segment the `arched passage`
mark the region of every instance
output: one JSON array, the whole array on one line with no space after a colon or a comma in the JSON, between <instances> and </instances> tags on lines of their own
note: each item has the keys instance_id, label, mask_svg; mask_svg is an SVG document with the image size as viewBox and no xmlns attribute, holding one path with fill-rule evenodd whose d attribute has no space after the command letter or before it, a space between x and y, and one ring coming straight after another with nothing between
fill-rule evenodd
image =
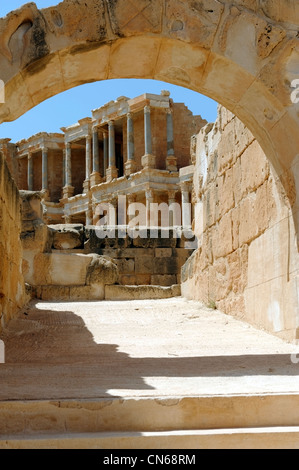
<instances>
[{"instance_id":1,"label":"arched passage","mask_svg":"<svg viewBox=\"0 0 299 470\"><path fill-rule=\"evenodd\" d=\"M1 45L0 68L5 86L6 103L0 105L0 122L12 121L49 97L81 84L99 80L118 78L148 78L161 80L186 87L209 96L225 106L243 121L259 142L283 186L289 204L292 208L297 234L298 206L296 186L298 178L299 118L298 107L292 101L293 84L299 65L299 42L296 28L299 24L299 11L295 1L281 0L274 5L271 0L265 0L261 6L256 6L255 2L245 0L220 2L216 0L193 1L167 0L100 0L64 1L56 7L38 10L34 4L28 4L0 21Z\"/></svg>"}]
</instances>

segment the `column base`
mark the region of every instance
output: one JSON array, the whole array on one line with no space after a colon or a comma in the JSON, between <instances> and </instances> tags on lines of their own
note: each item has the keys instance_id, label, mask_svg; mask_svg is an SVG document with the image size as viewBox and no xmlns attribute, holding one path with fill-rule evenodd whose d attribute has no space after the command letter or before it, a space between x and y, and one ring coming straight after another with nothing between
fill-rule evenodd
<instances>
[{"instance_id":1,"label":"column base","mask_svg":"<svg viewBox=\"0 0 299 470\"><path fill-rule=\"evenodd\" d=\"M48 190L42 190L41 192L42 200L46 201L50 201L49 192Z\"/></svg>"},{"instance_id":2,"label":"column base","mask_svg":"<svg viewBox=\"0 0 299 470\"><path fill-rule=\"evenodd\" d=\"M178 171L177 166L177 159L174 155L172 156L168 156L166 159L166 169L171 172L176 172Z\"/></svg>"},{"instance_id":3,"label":"column base","mask_svg":"<svg viewBox=\"0 0 299 470\"><path fill-rule=\"evenodd\" d=\"M90 187L92 187L102 183L102 178L99 172L93 172L90 177Z\"/></svg>"},{"instance_id":4,"label":"column base","mask_svg":"<svg viewBox=\"0 0 299 470\"><path fill-rule=\"evenodd\" d=\"M109 167L106 171L106 180L107 182L111 182L114 179L118 178L118 169L115 167Z\"/></svg>"},{"instance_id":5,"label":"column base","mask_svg":"<svg viewBox=\"0 0 299 470\"><path fill-rule=\"evenodd\" d=\"M125 164L125 176L129 176L134 173L136 172L136 162L132 160L128 160Z\"/></svg>"},{"instance_id":6,"label":"column base","mask_svg":"<svg viewBox=\"0 0 299 470\"><path fill-rule=\"evenodd\" d=\"M90 180L88 179L89 180L85 180L83 183L83 192L84 194L88 194L90 189Z\"/></svg>"},{"instance_id":7,"label":"column base","mask_svg":"<svg viewBox=\"0 0 299 470\"><path fill-rule=\"evenodd\" d=\"M153 155L147 154L143 156L141 162L144 169L154 169L156 165L156 157Z\"/></svg>"},{"instance_id":8,"label":"column base","mask_svg":"<svg viewBox=\"0 0 299 470\"><path fill-rule=\"evenodd\" d=\"M74 192L74 190L75 188L71 186L65 186L63 189L63 199L67 199L73 196Z\"/></svg>"}]
</instances>

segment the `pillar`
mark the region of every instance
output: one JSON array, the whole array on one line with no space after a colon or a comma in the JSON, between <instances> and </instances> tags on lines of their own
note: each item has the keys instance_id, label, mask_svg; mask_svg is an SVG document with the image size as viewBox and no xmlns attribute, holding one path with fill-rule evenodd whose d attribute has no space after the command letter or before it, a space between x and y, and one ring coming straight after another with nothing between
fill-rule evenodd
<instances>
[{"instance_id":1,"label":"pillar","mask_svg":"<svg viewBox=\"0 0 299 470\"><path fill-rule=\"evenodd\" d=\"M128 194L127 197L128 207L136 203L136 195L134 194ZM128 217L127 224L129 225L131 221L135 218L136 214L135 215L132 210L132 213L129 210L128 213Z\"/></svg>"},{"instance_id":2,"label":"pillar","mask_svg":"<svg viewBox=\"0 0 299 470\"><path fill-rule=\"evenodd\" d=\"M68 141L68 143L66 143L65 152L65 186L63 189L63 196L64 198L68 198L72 196L74 191L74 189L72 186L72 178L71 157L71 145Z\"/></svg>"},{"instance_id":3,"label":"pillar","mask_svg":"<svg viewBox=\"0 0 299 470\"><path fill-rule=\"evenodd\" d=\"M144 111L144 128L145 150L145 154L142 158L142 165L144 169L155 168L156 158L152 154L152 143L151 120L151 115L150 106L145 106Z\"/></svg>"},{"instance_id":4,"label":"pillar","mask_svg":"<svg viewBox=\"0 0 299 470\"><path fill-rule=\"evenodd\" d=\"M173 116L173 111L170 107L166 112L167 122L167 152L166 165L166 169L171 172L176 172L177 170L177 160L175 156L174 149L174 137Z\"/></svg>"},{"instance_id":5,"label":"pillar","mask_svg":"<svg viewBox=\"0 0 299 470\"><path fill-rule=\"evenodd\" d=\"M42 147L42 191L47 191L48 189L48 149L44 147L43 149Z\"/></svg>"},{"instance_id":6,"label":"pillar","mask_svg":"<svg viewBox=\"0 0 299 470\"><path fill-rule=\"evenodd\" d=\"M63 152L63 187L66 186L66 150L64 147Z\"/></svg>"},{"instance_id":7,"label":"pillar","mask_svg":"<svg viewBox=\"0 0 299 470\"><path fill-rule=\"evenodd\" d=\"M115 132L114 123L110 120L108 124L109 135L108 140L109 138L109 147L108 151L109 159L109 165L106 175L107 173L107 181L109 182L118 177L118 171L116 167L116 163L115 144Z\"/></svg>"},{"instance_id":8,"label":"pillar","mask_svg":"<svg viewBox=\"0 0 299 470\"><path fill-rule=\"evenodd\" d=\"M28 162L27 179L28 189L29 191L33 191L33 157L32 153L29 152L28 155Z\"/></svg>"},{"instance_id":9,"label":"pillar","mask_svg":"<svg viewBox=\"0 0 299 470\"><path fill-rule=\"evenodd\" d=\"M146 225L149 229L150 226L151 220L151 204L155 203L154 202L154 195L153 190L149 189L145 191L146 201Z\"/></svg>"},{"instance_id":10,"label":"pillar","mask_svg":"<svg viewBox=\"0 0 299 470\"><path fill-rule=\"evenodd\" d=\"M181 184L182 204L182 224L183 228L191 228L191 204L189 201L189 187L188 183L183 183Z\"/></svg>"},{"instance_id":11,"label":"pillar","mask_svg":"<svg viewBox=\"0 0 299 470\"><path fill-rule=\"evenodd\" d=\"M128 112L127 117L127 161L125 165L125 175L128 176L135 172L136 170L135 154L134 135L133 121L132 114Z\"/></svg>"},{"instance_id":12,"label":"pillar","mask_svg":"<svg viewBox=\"0 0 299 470\"><path fill-rule=\"evenodd\" d=\"M84 192L86 195L89 191L90 187L90 183L91 163L91 136L88 135L86 138L85 166L86 166L85 173L85 180L83 184Z\"/></svg>"},{"instance_id":13,"label":"pillar","mask_svg":"<svg viewBox=\"0 0 299 470\"><path fill-rule=\"evenodd\" d=\"M103 163L104 171L103 175L106 177L108 166L108 136L107 132L103 132Z\"/></svg>"},{"instance_id":14,"label":"pillar","mask_svg":"<svg viewBox=\"0 0 299 470\"><path fill-rule=\"evenodd\" d=\"M176 191L168 191L168 205L170 209L172 205L174 209L176 206L176 198L175 200ZM173 227L176 221L176 218L174 213L173 210L169 210L169 226L172 227Z\"/></svg>"},{"instance_id":15,"label":"pillar","mask_svg":"<svg viewBox=\"0 0 299 470\"><path fill-rule=\"evenodd\" d=\"M94 127L92 132L93 150L92 171L91 175L90 176L90 187L92 187L96 185L101 183L102 179L101 180L100 168L99 153L99 149L98 128Z\"/></svg>"}]
</instances>

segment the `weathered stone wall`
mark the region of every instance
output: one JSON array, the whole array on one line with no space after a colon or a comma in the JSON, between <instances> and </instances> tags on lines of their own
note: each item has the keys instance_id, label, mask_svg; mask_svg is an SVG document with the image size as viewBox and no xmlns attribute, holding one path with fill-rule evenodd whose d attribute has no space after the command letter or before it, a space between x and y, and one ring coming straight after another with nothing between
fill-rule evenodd
<instances>
[{"instance_id":1,"label":"weathered stone wall","mask_svg":"<svg viewBox=\"0 0 299 470\"><path fill-rule=\"evenodd\" d=\"M298 254L291 210L283 196L281 184L276 178L264 153L248 129L232 114L220 106L216 123L207 125L197 136L196 163L193 192L194 202L198 202L194 224L195 231L199 239L200 247L183 268L183 296L201 300L226 312L288 339L296 337L297 289Z\"/></svg>"},{"instance_id":2,"label":"weathered stone wall","mask_svg":"<svg viewBox=\"0 0 299 470\"><path fill-rule=\"evenodd\" d=\"M150 236L150 230L147 231L147 238L142 238L120 237L116 229L114 238L99 239L97 235L97 229L87 227L85 233L86 239L84 253L95 253L112 258L118 266L119 274L119 283L123 285L154 285L169 286L181 283L181 268L191 254L195 250L186 248L184 238L176 238L172 230L170 230L166 237L162 237L162 231L159 231L159 236L156 238Z\"/></svg>"},{"instance_id":3,"label":"weathered stone wall","mask_svg":"<svg viewBox=\"0 0 299 470\"><path fill-rule=\"evenodd\" d=\"M22 274L22 250L20 238L21 227L20 206L19 194L15 184L10 174L3 155L0 152L0 261L0 329L17 313L18 309L22 307L26 301L25 286Z\"/></svg>"}]
</instances>

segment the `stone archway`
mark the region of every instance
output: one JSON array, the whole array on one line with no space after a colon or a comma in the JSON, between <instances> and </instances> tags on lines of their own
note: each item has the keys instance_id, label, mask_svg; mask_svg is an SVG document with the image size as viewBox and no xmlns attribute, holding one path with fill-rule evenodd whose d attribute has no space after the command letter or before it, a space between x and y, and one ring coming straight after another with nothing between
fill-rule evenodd
<instances>
[{"instance_id":1,"label":"stone archway","mask_svg":"<svg viewBox=\"0 0 299 470\"><path fill-rule=\"evenodd\" d=\"M295 0L264 0L256 3L251 0L186 0L82 0L78 1L66 0L57 6L39 10L31 3L0 20L0 62L1 78L5 84L6 103L0 105L0 122L12 121L47 98L83 83L116 78L147 78L161 80L186 87L209 96L225 106L241 119L257 139L272 165L275 173L282 183L289 204L292 208L297 234L298 202L296 187L299 183L299 135L298 131L299 121L298 105L292 102L293 85L299 68L299 41L298 37L299 9Z\"/></svg>"}]
</instances>

